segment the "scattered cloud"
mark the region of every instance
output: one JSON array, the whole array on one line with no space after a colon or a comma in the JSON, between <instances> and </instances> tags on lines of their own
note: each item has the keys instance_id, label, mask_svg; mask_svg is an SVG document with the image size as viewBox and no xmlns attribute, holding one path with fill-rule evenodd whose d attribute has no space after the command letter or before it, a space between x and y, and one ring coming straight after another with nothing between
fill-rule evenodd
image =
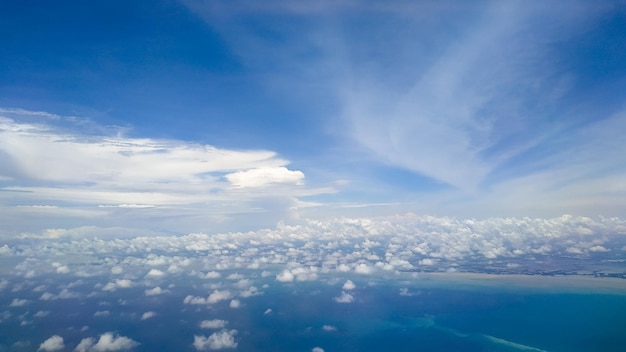
<instances>
[{"instance_id":1,"label":"scattered cloud","mask_svg":"<svg viewBox=\"0 0 626 352\"><path fill-rule=\"evenodd\" d=\"M114 334L108 331L100 336L97 342L96 342L95 338L83 338L75 350L77 352L102 352L126 350L131 349L139 345L139 343L127 337Z\"/></svg>"},{"instance_id":2,"label":"scattered cloud","mask_svg":"<svg viewBox=\"0 0 626 352\"><path fill-rule=\"evenodd\" d=\"M53 335L42 343L41 344L38 349L38 351L57 351L61 350L65 348L64 341L62 337L57 335Z\"/></svg>"},{"instance_id":3,"label":"scattered cloud","mask_svg":"<svg viewBox=\"0 0 626 352\"><path fill-rule=\"evenodd\" d=\"M294 171L290 170L285 167L266 167L262 168L259 168L227 174L225 177L233 186L243 188L252 188L265 186L271 184L291 183L292 184L301 185L304 178L304 173L300 171Z\"/></svg>"},{"instance_id":4,"label":"scattered cloud","mask_svg":"<svg viewBox=\"0 0 626 352\"><path fill-rule=\"evenodd\" d=\"M160 295L166 292L167 291L160 288L162 287L157 286L151 289L146 289L144 292L146 296L149 296Z\"/></svg>"},{"instance_id":5,"label":"scattered cloud","mask_svg":"<svg viewBox=\"0 0 626 352\"><path fill-rule=\"evenodd\" d=\"M356 287L356 286L351 280L347 280L342 287L343 290L346 291L354 290Z\"/></svg>"},{"instance_id":6,"label":"scattered cloud","mask_svg":"<svg viewBox=\"0 0 626 352\"><path fill-rule=\"evenodd\" d=\"M183 302L186 304L199 305L214 304L222 301L231 299L233 296L231 292L227 290L220 291L216 289L210 294L206 298L202 297L192 296L190 295L186 296Z\"/></svg>"},{"instance_id":7,"label":"scattered cloud","mask_svg":"<svg viewBox=\"0 0 626 352\"><path fill-rule=\"evenodd\" d=\"M158 314L157 313L153 311L149 311L144 313L143 313L141 317L141 320L146 320L154 317Z\"/></svg>"},{"instance_id":8,"label":"scattered cloud","mask_svg":"<svg viewBox=\"0 0 626 352\"><path fill-rule=\"evenodd\" d=\"M12 301L9 305L9 307L21 307L27 305L30 301L26 299L20 299L16 298L12 300Z\"/></svg>"},{"instance_id":9,"label":"scattered cloud","mask_svg":"<svg viewBox=\"0 0 626 352\"><path fill-rule=\"evenodd\" d=\"M214 319L212 320L205 320L201 322L199 324L201 328L206 329L220 329L225 327L228 323L227 321L219 319Z\"/></svg>"},{"instance_id":10,"label":"scattered cloud","mask_svg":"<svg viewBox=\"0 0 626 352\"><path fill-rule=\"evenodd\" d=\"M134 284L131 280L127 279L116 279L115 281L107 283L106 285L102 287L103 292L104 291L114 291L118 289L124 289L129 288L134 286Z\"/></svg>"},{"instance_id":11,"label":"scattered cloud","mask_svg":"<svg viewBox=\"0 0 626 352\"><path fill-rule=\"evenodd\" d=\"M341 296L334 297L333 300L338 303L352 303L354 300L354 296L344 291L339 295Z\"/></svg>"},{"instance_id":12,"label":"scattered cloud","mask_svg":"<svg viewBox=\"0 0 626 352\"><path fill-rule=\"evenodd\" d=\"M234 336L239 332L233 329L234 330L224 330L212 334L208 337L200 335L195 335L193 344L196 349L201 351L204 350L210 350L231 349L236 348L238 344L235 340Z\"/></svg>"}]
</instances>

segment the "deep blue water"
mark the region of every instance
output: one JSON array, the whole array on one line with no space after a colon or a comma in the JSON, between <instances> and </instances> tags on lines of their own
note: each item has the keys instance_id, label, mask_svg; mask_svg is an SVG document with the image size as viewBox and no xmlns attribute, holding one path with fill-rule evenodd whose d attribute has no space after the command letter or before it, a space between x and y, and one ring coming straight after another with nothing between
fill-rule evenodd
<instances>
[{"instance_id":1,"label":"deep blue water","mask_svg":"<svg viewBox=\"0 0 626 352\"><path fill-rule=\"evenodd\" d=\"M32 302L26 307L6 308L13 314L0 323L0 344L7 350L35 350L39 343L54 334L63 336L68 350L72 350L82 338L112 331L132 338L140 343L135 351L194 351L193 335L208 335L213 331L200 329L198 323L203 320L222 319L229 321L228 329L236 329L237 351L310 351L317 346L327 351L530 351L623 351L626 344L626 295L613 294L565 293L516 290L495 287L469 288L448 284L444 287L422 287L414 283L408 287L411 296L400 296L398 284L379 281L371 287L367 281L354 281L358 288L350 292L356 299L347 305L332 300L341 293L341 282L333 285L323 282L283 284L268 279L262 295L241 299L243 305L238 309L228 308L228 301L206 306L183 305L183 298L188 294L206 295L207 289L178 283L168 294L151 297L143 295L143 287L117 291L101 296L51 301L37 300L39 293L33 293ZM31 319L32 323L21 326L15 318L21 314L31 315L40 310L50 310L49 316ZM20 339L34 341L29 348L9 347ZM157 317L143 321L138 318L145 311L157 311ZM94 318L94 311L109 310L109 316ZM87 331L81 331L82 326L88 326Z\"/></svg>"}]
</instances>

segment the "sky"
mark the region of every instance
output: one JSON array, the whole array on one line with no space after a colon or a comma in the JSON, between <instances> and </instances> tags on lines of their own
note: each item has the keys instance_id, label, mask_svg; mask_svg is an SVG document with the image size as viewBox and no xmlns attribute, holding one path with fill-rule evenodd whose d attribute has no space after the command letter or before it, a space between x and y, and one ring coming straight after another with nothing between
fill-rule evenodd
<instances>
[{"instance_id":1,"label":"sky","mask_svg":"<svg viewBox=\"0 0 626 352\"><path fill-rule=\"evenodd\" d=\"M0 236L54 236L62 232L134 234L244 231L320 218L389 216L411 213L464 218L589 216L626 217L626 3L622 1L344 1L97 1L1 2L0 11Z\"/></svg>"}]
</instances>

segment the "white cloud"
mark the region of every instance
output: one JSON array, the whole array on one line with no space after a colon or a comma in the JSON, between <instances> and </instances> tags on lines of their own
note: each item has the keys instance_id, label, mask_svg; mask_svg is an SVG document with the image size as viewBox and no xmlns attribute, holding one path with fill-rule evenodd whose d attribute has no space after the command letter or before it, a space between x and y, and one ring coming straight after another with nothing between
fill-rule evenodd
<instances>
[{"instance_id":1,"label":"white cloud","mask_svg":"<svg viewBox=\"0 0 626 352\"><path fill-rule=\"evenodd\" d=\"M241 303L238 299L234 299L230 301L229 306L231 308L240 308L241 304Z\"/></svg>"},{"instance_id":2,"label":"white cloud","mask_svg":"<svg viewBox=\"0 0 626 352\"><path fill-rule=\"evenodd\" d=\"M218 272L214 271L209 271L211 272L208 272L202 277L208 279L214 279L222 277L220 276L222 275Z\"/></svg>"},{"instance_id":3,"label":"white cloud","mask_svg":"<svg viewBox=\"0 0 626 352\"><path fill-rule=\"evenodd\" d=\"M149 311L142 314L141 320L146 320L154 317L158 314L157 313L153 311Z\"/></svg>"},{"instance_id":4,"label":"white cloud","mask_svg":"<svg viewBox=\"0 0 626 352\"><path fill-rule=\"evenodd\" d=\"M322 329L325 331L337 331L337 327L330 325L323 325Z\"/></svg>"},{"instance_id":5,"label":"white cloud","mask_svg":"<svg viewBox=\"0 0 626 352\"><path fill-rule=\"evenodd\" d=\"M139 343L127 337L116 335L110 332L108 332L101 335L97 342L94 338L86 338L82 340L76 348L75 351L80 352L102 352L126 350L131 349L139 345Z\"/></svg>"},{"instance_id":6,"label":"white cloud","mask_svg":"<svg viewBox=\"0 0 626 352\"><path fill-rule=\"evenodd\" d=\"M74 350L76 352L86 352L93 351L92 348L95 344L95 339L91 337L87 338L83 338L79 343Z\"/></svg>"},{"instance_id":7,"label":"white cloud","mask_svg":"<svg viewBox=\"0 0 626 352\"><path fill-rule=\"evenodd\" d=\"M114 291L118 289L120 289L129 288L134 286L134 284L131 280L127 279L116 279L115 281L107 283L106 285L102 287L103 292L104 291Z\"/></svg>"},{"instance_id":8,"label":"white cloud","mask_svg":"<svg viewBox=\"0 0 626 352\"><path fill-rule=\"evenodd\" d=\"M207 298L199 297L190 295L186 296L183 302L186 304L198 305L213 304L218 303L218 302L231 299L233 295L230 291L226 290L221 291L219 290L214 290Z\"/></svg>"},{"instance_id":9,"label":"white cloud","mask_svg":"<svg viewBox=\"0 0 626 352\"><path fill-rule=\"evenodd\" d=\"M233 337L237 334L237 330L224 330L212 334L208 337L195 335L193 346L198 350L212 350L229 349L236 348L238 344Z\"/></svg>"},{"instance_id":10,"label":"white cloud","mask_svg":"<svg viewBox=\"0 0 626 352\"><path fill-rule=\"evenodd\" d=\"M151 289L146 289L144 292L146 296L151 296L163 294L167 291L160 288L162 287L157 286Z\"/></svg>"},{"instance_id":11,"label":"white cloud","mask_svg":"<svg viewBox=\"0 0 626 352\"><path fill-rule=\"evenodd\" d=\"M9 246L5 244L1 246L0 247L0 255L8 255L13 253L12 249Z\"/></svg>"},{"instance_id":12,"label":"white cloud","mask_svg":"<svg viewBox=\"0 0 626 352\"><path fill-rule=\"evenodd\" d=\"M325 352L323 348L319 347L314 347L312 350L312 352Z\"/></svg>"},{"instance_id":13,"label":"white cloud","mask_svg":"<svg viewBox=\"0 0 626 352\"><path fill-rule=\"evenodd\" d=\"M151 277L161 277L165 275L166 274L162 271L157 269L151 269L146 275L146 276Z\"/></svg>"},{"instance_id":14,"label":"white cloud","mask_svg":"<svg viewBox=\"0 0 626 352\"><path fill-rule=\"evenodd\" d=\"M29 300L25 299L20 299L16 298L12 300L12 302L8 305L11 307L21 307L27 305L29 302Z\"/></svg>"},{"instance_id":15,"label":"white cloud","mask_svg":"<svg viewBox=\"0 0 626 352\"><path fill-rule=\"evenodd\" d=\"M56 272L62 274L66 274L70 272L70 268L64 265L56 268Z\"/></svg>"},{"instance_id":16,"label":"white cloud","mask_svg":"<svg viewBox=\"0 0 626 352\"><path fill-rule=\"evenodd\" d=\"M46 340L39 346L38 351L56 351L61 350L65 348L64 341L63 337L56 335L52 336Z\"/></svg>"},{"instance_id":17,"label":"white cloud","mask_svg":"<svg viewBox=\"0 0 626 352\"><path fill-rule=\"evenodd\" d=\"M334 301L338 303L352 303L354 300L354 296L344 291L342 291L341 295L333 298Z\"/></svg>"},{"instance_id":18,"label":"white cloud","mask_svg":"<svg viewBox=\"0 0 626 352\"><path fill-rule=\"evenodd\" d=\"M592 252L608 252L609 250L603 246L599 245L598 245L591 247L589 250Z\"/></svg>"},{"instance_id":19,"label":"white cloud","mask_svg":"<svg viewBox=\"0 0 626 352\"><path fill-rule=\"evenodd\" d=\"M225 327L228 323L226 320L216 319L212 319L214 320L205 320L203 321L199 324L201 328L206 329L220 329Z\"/></svg>"},{"instance_id":20,"label":"white cloud","mask_svg":"<svg viewBox=\"0 0 626 352\"><path fill-rule=\"evenodd\" d=\"M115 266L111 268L111 273L115 275L119 275L119 274L123 273L123 268L120 266Z\"/></svg>"},{"instance_id":21,"label":"white cloud","mask_svg":"<svg viewBox=\"0 0 626 352\"><path fill-rule=\"evenodd\" d=\"M280 282L293 282L294 278L294 275L288 270L284 270L283 272L277 275L276 276L276 280Z\"/></svg>"},{"instance_id":22,"label":"white cloud","mask_svg":"<svg viewBox=\"0 0 626 352\"><path fill-rule=\"evenodd\" d=\"M355 272L359 274L367 275L372 273L372 268L366 264L364 263L359 263L355 268Z\"/></svg>"},{"instance_id":23,"label":"white cloud","mask_svg":"<svg viewBox=\"0 0 626 352\"><path fill-rule=\"evenodd\" d=\"M421 265L427 266L431 266L435 264L436 262L436 261L430 258L427 258L420 260L419 263Z\"/></svg>"},{"instance_id":24,"label":"white cloud","mask_svg":"<svg viewBox=\"0 0 626 352\"><path fill-rule=\"evenodd\" d=\"M330 187L313 188L303 186L304 173L299 170L290 170L288 161L278 156L276 152L265 150L231 150L185 141L126 137L122 131L100 135L84 130L78 119L60 117L59 121L43 120L36 123L24 122L27 112L13 113L13 118L0 117L0 151L6 160L0 173L3 183L0 199L29 204L35 206L12 206L2 211L6 218L28 219L33 227L40 229L51 219L60 218L68 220L88 217L94 223L104 227L121 223L130 228L164 228L178 232L184 226L191 231L204 228L207 222L222 226L240 224L234 217L245 213L249 221L253 218L251 214L269 210L275 213L270 221L267 215L257 217L260 223L274 223L297 202L297 197L334 192ZM25 237L34 237L11 221L17 231L23 231ZM179 216L173 220L173 213Z\"/></svg>"},{"instance_id":25,"label":"white cloud","mask_svg":"<svg viewBox=\"0 0 626 352\"><path fill-rule=\"evenodd\" d=\"M50 311L45 311L39 310L41 311L38 311L32 316L37 317L44 317L49 315L50 313Z\"/></svg>"},{"instance_id":26,"label":"white cloud","mask_svg":"<svg viewBox=\"0 0 626 352\"><path fill-rule=\"evenodd\" d=\"M94 313L94 317L105 317L110 315L111 314L109 310L106 310L102 311L97 311Z\"/></svg>"},{"instance_id":27,"label":"white cloud","mask_svg":"<svg viewBox=\"0 0 626 352\"><path fill-rule=\"evenodd\" d=\"M344 284L342 288L343 290L347 291L352 290L356 288L356 286L351 280L347 280Z\"/></svg>"},{"instance_id":28,"label":"white cloud","mask_svg":"<svg viewBox=\"0 0 626 352\"><path fill-rule=\"evenodd\" d=\"M303 172L290 170L285 167L263 167L261 168L251 169L243 171L239 171L225 175L226 179L234 186L242 188L248 188L261 187L270 184L290 183L293 184L300 185L305 176Z\"/></svg>"}]
</instances>

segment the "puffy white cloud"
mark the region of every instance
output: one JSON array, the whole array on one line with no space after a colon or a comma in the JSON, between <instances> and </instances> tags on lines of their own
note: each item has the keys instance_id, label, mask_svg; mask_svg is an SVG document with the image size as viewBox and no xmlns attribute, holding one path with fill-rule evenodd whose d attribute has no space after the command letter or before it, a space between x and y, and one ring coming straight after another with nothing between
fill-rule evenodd
<instances>
[{"instance_id":1,"label":"puffy white cloud","mask_svg":"<svg viewBox=\"0 0 626 352\"><path fill-rule=\"evenodd\" d=\"M161 277L165 275L166 274L162 271L157 269L151 269L146 275L146 276L151 277Z\"/></svg>"},{"instance_id":2,"label":"puffy white cloud","mask_svg":"<svg viewBox=\"0 0 626 352\"><path fill-rule=\"evenodd\" d=\"M436 261L430 258L427 258L420 260L419 263L421 265L427 266L431 266L435 264L436 262ZM497 256L495 256L491 258L495 258Z\"/></svg>"},{"instance_id":3,"label":"puffy white cloud","mask_svg":"<svg viewBox=\"0 0 626 352\"><path fill-rule=\"evenodd\" d=\"M37 317L44 317L49 315L50 313L50 311L45 311L41 310L39 311L38 311L32 316Z\"/></svg>"},{"instance_id":4,"label":"puffy white cloud","mask_svg":"<svg viewBox=\"0 0 626 352\"><path fill-rule=\"evenodd\" d=\"M337 331L337 327L336 327L332 325L323 325L322 329L325 331Z\"/></svg>"},{"instance_id":5,"label":"puffy white cloud","mask_svg":"<svg viewBox=\"0 0 626 352\"><path fill-rule=\"evenodd\" d=\"M312 350L312 352L325 352L323 348L319 347L314 347Z\"/></svg>"},{"instance_id":6,"label":"puffy white cloud","mask_svg":"<svg viewBox=\"0 0 626 352\"><path fill-rule=\"evenodd\" d=\"M213 304L222 301L231 299L233 296L231 292L227 290L220 291L216 289L210 294L206 298L188 295L185 298L183 302L186 304L198 305Z\"/></svg>"},{"instance_id":7,"label":"puffy white cloud","mask_svg":"<svg viewBox=\"0 0 626 352\"><path fill-rule=\"evenodd\" d=\"M372 268L366 264L364 263L359 263L355 268L355 272L359 274L362 274L367 275L372 273Z\"/></svg>"},{"instance_id":8,"label":"puffy white cloud","mask_svg":"<svg viewBox=\"0 0 626 352\"><path fill-rule=\"evenodd\" d=\"M277 275L276 276L276 280L280 282L293 282L294 280L294 275L288 270L284 270L283 272Z\"/></svg>"},{"instance_id":9,"label":"puffy white cloud","mask_svg":"<svg viewBox=\"0 0 626 352\"><path fill-rule=\"evenodd\" d=\"M598 245L591 247L589 250L592 252L608 252L609 250L603 246L599 245Z\"/></svg>"},{"instance_id":10,"label":"puffy white cloud","mask_svg":"<svg viewBox=\"0 0 626 352\"><path fill-rule=\"evenodd\" d=\"M139 345L139 343L127 337L114 334L110 332L102 334L96 343L94 338L88 338L81 340L75 351L87 351L100 352L115 351L126 350L131 349Z\"/></svg>"},{"instance_id":11,"label":"puffy white cloud","mask_svg":"<svg viewBox=\"0 0 626 352\"><path fill-rule=\"evenodd\" d=\"M352 290L356 288L356 286L351 280L347 280L342 287L343 290L347 291Z\"/></svg>"},{"instance_id":12,"label":"puffy white cloud","mask_svg":"<svg viewBox=\"0 0 626 352\"><path fill-rule=\"evenodd\" d=\"M240 308L241 304L240 300L234 299L230 301L229 306L231 308Z\"/></svg>"},{"instance_id":13,"label":"puffy white cloud","mask_svg":"<svg viewBox=\"0 0 626 352\"><path fill-rule=\"evenodd\" d=\"M120 266L115 266L111 268L111 273L115 275L119 275L119 274L123 273L123 268Z\"/></svg>"},{"instance_id":14,"label":"puffy white cloud","mask_svg":"<svg viewBox=\"0 0 626 352\"><path fill-rule=\"evenodd\" d=\"M103 292L104 291L114 291L118 289L130 288L130 287L134 286L134 284L131 280L127 279L116 279L115 281L107 283L106 285L102 287Z\"/></svg>"},{"instance_id":15,"label":"puffy white cloud","mask_svg":"<svg viewBox=\"0 0 626 352\"><path fill-rule=\"evenodd\" d=\"M226 179L234 186L244 188L262 187L271 184L281 183L302 184L302 181L305 177L303 172L290 170L282 166L280 167L264 167L235 172L225 175Z\"/></svg>"},{"instance_id":16,"label":"puffy white cloud","mask_svg":"<svg viewBox=\"0 0 626 352\"><path fill-rule=\"evenodd\" d=\"M205 320L201 322L199 324L201 328L206 329L220 329L225 327L228 323L226 320L216 319L212 319L214 320Z\"/></svg>"},{"instance_id":17,"label":"puffy white cloud","mask_svg":"<svg viewBox=\"0 0 626 352\"><path fill-rule=\"evenodd\" d=\"M42 343L41 344L38 349L38 351L56 351L61 350L65 348L64 341L62 337L57 335L53 335Z\"/></svg>"},{"instance_id":18,"label":"puffy white cloud","mask_svg":"<svg viewBox=\"0 0 626 352\"><path fill-rule=\"evenodd\" d=\"M41 295L39 299L45 301L61 299L70 299L79 298L80 294L77 292L70 291L69 289L65 288L58 293L60 294L53 294L49 292L45 292Z\"/></svg>"},{"instance_id":19,"label":"puffy white cloud","mask_svg":"<svg viewBox=\"0 0 626 352\"><path fill-rule=\"evenodd\" d=\"M70 272L70 270L68 266L63 265L56 268L56 272L62 274L66 274Z\"/></svg>"},{"instance_id":20,"label":"puffy white cloud","mask_svg":"<svg viewBox=\"0 0 626 352\"><path fill-rule=\"evenodd\" d=\"M154 317L158 314L157 313L153 311L149 311L144 313L143 313L141 317L141 320L146 320Z\"/></svg>"},{"instance_id":21,"label":"puffy white cloud","mask_svg":"<svg viewBox=\"0 0 626 352\"><path fill-rule=\"evenodd\" d=\"M0 247L0 255L6 255L13 254L13 250L7 245L5 244L1 246Z\"/></svg>"},{"instance_id":22,"label":"puffy white cloud","mask_svg":"<svg viewBox=\"0 0 626 352\"><path fill-rule=\"evenodd\" d=\"M212 334L208 337L195 335L194 340L193 346L198 350L212 350L229 349L236 348L238 344L233 337L238 333L235 329L231 330L224 330Z\"/></svg>"},{"instance_id":23,"label":"puffy white cloud","mask_svg":"<svg viewBox=\"0 0 626 352\"><path fill-rule=\"evenodd\" d=\"M160 288L162 287L157 286L151 289L146 289L144 292L146 296L150 296L159 295L164 293L168 290L164 290Z\"/></svg>"},{"instance_id":24,"label":"puffy white cloud","mask_svg":"<svg viewBox=\"0 0 626 352\"><path fill-rule=\"evenodd\" d=\"M11 307L21 307L27 305L29 302L30 301L26 299L22 299L14 298L10 304L8 305Z\"/></svg>"},{"instance_id":25,"label":"puffy white cloud","mask_svg":"<svg viewBox=\"0 0 626 352\"><path fill-rule=\"evenodd\" d=\"M209 271L211 272L208 272L204 275L201 277L208 279L216 279L221 277L221 274L219 272L213 271Z\"/></svg>"},{"instance_id":26,"label":"puffy white cloud","mask_svg":"<svg viewBox=\"0 0 626 352\"><path fill-rule=\"evenodd\" d=\"M109 310L106 310L102 311L97 311L94 313L94 317L105 317L110 315L111 314Z\"/></svg>"},{"instance_id":27,"label":"puffy white cloud","mask_svg":"<svg viewBox=\"0 0 626 352\"><path fill-rule=\"evenodd\" d=\"M92 347L94 346L96 341L95 338L90 337L88 338L83 338L79 343L74 350L76 352L87 352L92 351Z\"/></svg>"},{"instance_id":28,"label":"puffy white cloud","mask_svg":"<svg viewBox=\"0 0 626 352\"><path fill-rule=\"evenodd\" d=\"M354 300L354 296L344 291L342 291L341 295L333 298L334 301L338 303L352 303Z\"/></svg>"}]
</instances>

